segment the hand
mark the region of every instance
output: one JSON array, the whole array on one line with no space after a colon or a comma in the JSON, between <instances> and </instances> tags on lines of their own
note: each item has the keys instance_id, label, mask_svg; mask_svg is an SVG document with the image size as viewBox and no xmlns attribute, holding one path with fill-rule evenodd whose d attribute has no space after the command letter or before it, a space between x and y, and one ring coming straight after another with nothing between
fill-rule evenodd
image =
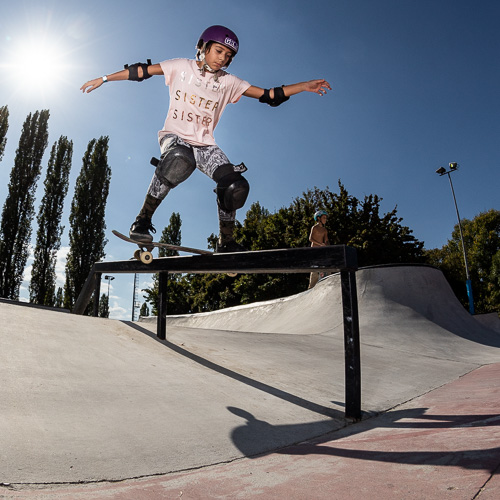
<instances>
[{"instance_id":1,"label":"hand","mask_svg":"<svg viewBox=\"0 0 500 500\"><path fill-rule=\"evenodd\" d=\"M325 95L327 92L327 90L332 90L330 84L324 79L318 79L312 80L304 83L306 91L317 93L321 96Z\"/></svg>"},{"instance_id":2,"label":"hand","mask_svg":"<svg viewBox=\"0 0 500 500\"><path fill-rule=\"evenodd\" d=\"M102 77L101 77L94 79L87 82L79 89L84 93L88 93L100 87L104 82Z\"/></svg>"}]
</instances>

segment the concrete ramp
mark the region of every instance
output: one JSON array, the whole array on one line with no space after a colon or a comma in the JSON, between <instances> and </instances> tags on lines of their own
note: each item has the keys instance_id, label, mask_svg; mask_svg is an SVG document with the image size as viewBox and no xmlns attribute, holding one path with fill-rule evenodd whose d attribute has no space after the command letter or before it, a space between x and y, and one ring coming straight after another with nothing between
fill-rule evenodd
<instances>
[{"instance_id":1,"label":"concrete ramp","mask_svg":"<svg viewBox=\"0 0 500 500\"><path fill-rule=\"evenodd\" d=\"M460 304L441 271L432 266L384 266L361 269L357 274L361 347L362 407L365 411L383 411L448 382L480 365L498 362L500 358L500 335L474 319ZM334 390L334 401L344 403L344 347L340 277L338 273L322 281L313 289L291 297L201 314L169 317L167 338L183 344L191 351L198 353L209 352L213 358L246 373L253 373L257 367L264 373L284 373L281 382L303 397L313 394L327 406L329 391ZM214 344L223 345L221 350L214 349ZM262 356L272 351L274 356Z\"/></svg>"},{"instance_id":2,"label":"concrete ramp","mask_svg":"<svg viewBox=\"0 0 500 500\"><path fill-rule=\"evenodd\" d=\"M381 266L361 269L356 273L359 307L361 343L422 354L478 363L493 362L498 359L498 351L494 349L490 351L494 359L489 359L480 346L499 347L500 337L497 333L496 322L490 315L478 321L466 311L457 299L441 271L433 267L416 265L412 266ZM253 333L314 335L325 334L341 339L343 334L340 275L336 274L322 281L313 289L290 297L212 312L193 315L169 316L169 326L175 326ZM142 320L156 322L155 318Z\"/></svg>"},{"instance_id":3,"label":"concrete ramp","mask_svg":"<svg viewBox=\"0 0 500 500\"><path fill-rule=\"evenodd\" d=\"M190 469L275 450L284 446L325 434L347 424L342 417L344 401L344 350L339 277L332 276L310 291L288 298L201 315L169 318L166 342L155 339L155 323L137 324L72 315L0 303L0 457L1 483L67 483L134 478ZM357 272L360 318L362 364L362 407L366 415L388 409L457 378L479 366L500 361L500 335L471 318L454 297L442 274L434 268L415 266L364 269Z\"/></svg>"},{"instance_id":4,"label":"concrete ramp","mask_svg":"<svg viewBox=\"0 0 500 500\"><path fill-rule=\"evenodd\" d=\"M500 334L500 318L498 313L489 313L485 314L474 315L474 319L489 329L494 331Z\"/></svg>"}]
</instances>

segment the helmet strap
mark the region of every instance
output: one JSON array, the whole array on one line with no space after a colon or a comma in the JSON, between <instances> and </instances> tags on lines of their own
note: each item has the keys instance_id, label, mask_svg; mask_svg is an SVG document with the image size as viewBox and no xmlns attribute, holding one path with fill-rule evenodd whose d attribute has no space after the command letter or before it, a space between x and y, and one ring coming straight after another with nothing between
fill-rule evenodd
<instances>
[{"instance_id":1,"label":"helmet strap","mask_svg":"<svg viewBox=\"0 0 500 500\"><path fill-rule=\"evenodd\" d=\"M203 77L206 70L207 71L212 74L214 75L214 81L218 83L218 76L217 74L218 70L214 70L206 63L205 54L206 47L206 43L204 43L202 47L198 50L196 56L196 60L201 62L203 67L199 68L199 70Z\"/></svg>"}]
</instances>

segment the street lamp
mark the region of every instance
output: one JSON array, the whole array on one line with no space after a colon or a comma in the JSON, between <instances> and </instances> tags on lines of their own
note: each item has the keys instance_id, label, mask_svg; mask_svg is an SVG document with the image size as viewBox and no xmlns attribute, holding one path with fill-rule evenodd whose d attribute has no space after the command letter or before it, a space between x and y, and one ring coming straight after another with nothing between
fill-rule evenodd
<instances>
[{"instance_id":1,"label":"street lamp","mask_svg":"<svg viewBox=\"0 0 500 500\"><path fill-rule=\"evenodd\" d=\"M467 293L469 301L469 311L471 315L474 315L474 310L473 295L472 286L469 269L466 250L463 235L460 217L450 173L456 171L459 166L457 162L449 163L449 172L443 166L436 170L436 173L442 176L446 174L448 175L452 193L457 215L460 235L465 264L466 276L466 283Z\"/></svg>"},{"instance_id":2,"label":"street lamp","mask_svg":"<svg viewBox=\"0 0 500 500\"><path fill-rule=\"evenodd\" d=\"M110 281L116 279L112 276L106 275L104 277L105 280L108 280L108 306L109 308L109 303L110 285Z\"/></svg>"}]
</instances>

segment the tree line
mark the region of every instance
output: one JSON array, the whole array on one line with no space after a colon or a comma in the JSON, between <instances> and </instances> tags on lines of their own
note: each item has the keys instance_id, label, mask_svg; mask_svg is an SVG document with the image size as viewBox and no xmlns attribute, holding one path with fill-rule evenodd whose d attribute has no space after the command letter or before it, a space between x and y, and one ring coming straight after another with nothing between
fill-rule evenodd
<instances>
[{"instance_id":1,"label":"tree line","mask_svg":"<svg viewBox=\"0 0 500 500\"><path fill-rule=\"evenodd\" d=\"M442 249L425 250L423 242L416 239L398 216L396 208L382 215L380 207L381 198L376 195L366 196L361 200L350 194L339 180L339 193L334 193L329 188L308 190L292 201L290 205L272 213L257 202L252 204L243 223L237 225L235 236L237 241L250 250L260 250L309 246L308 238L313 221L313 214L320 208L328 213L327 227L330 244L346 244L357 249L359 266L394 264L431 264L441 269L464 307L469 308L465 282L465 268L457 224L450 240ZM167 314L196 313L287 296L306 290L308 285L308 274L246 274L233 277L222 274L169 274L167 305ZM500 312L500 211L492 210L480 214L471 221L464 219L462 223L474 291L476 313ZM159 241L181 246L181 219L179 213L173 213ZM141 313L157 314L158 281L155 277L152 287L143 290L147 305ZM207 240L209 248L215 249L216 236L212 234ZM162 255L174 255L175 252L162 250Z\"/></svg>"},{"instance_id":2,"label":"tree line","mask_svg":"<svg viewBox=\"0 0 500 500\"><path fill-rule=\"evenodd\" d=\"M471 220L467 219L461 219L462 232L468 260L474 300L475 313L487 313L496 312L500 314L500 210L491 209L479 214ZM434 249L426 251L426 259L428 263L437 267L442 271L460 302L468 309L468 297L465 282L466 271L459 226L456 224L449 240L441 249Z\"/></svg>"},{"instance_id":3,"label":"tree line","mask_svg":"<svg viewBox=\"0 0 500 500\"><path fill-rule=\"evenodd\" d=\"M465 285L465 271L458 226L454 230L448 243L440 249L424 250L424 243L416 239L397 213L397 207L386 213L381 212L381 197L371 194L361 199L351 195L339 179L338 192L314 187L292 200L291 204L272 213L257 201L250 206L243 222L236 225L235 239L249 250L260 250L309 246L308 238L315 211L322 209L328 213L327 227L330 244L346 244L357 249L360 267L385 264L429 263L441 269L464 307L469 306ZM29 291L29 302L48 306L63 307L71 310L93 264L105 257L105 212L111 175L107 157L109 138L92 139L88 144L76 182L69 215L69 250L65 266L65 285L56 288L56 261L64 228L61 221L72 166L73 142L63 135L52 146L46 170L44 189L37 216L38 225ZM42 110L28 115L23 125L0 222L0 296L17 301L30 249L32 225L35 214L35 193L42 168L42 159L48 144L49 110ZM203 312L236 305L286 296L306 290L308 283L307 274L248 274L232 277L222 274L186 274L170 275L167 311L171 314ZM477 313L500 311L500 211L492 209L475 217L472 221L461 220L468 256ZM181 219L179 213L172 213L168 226L163 229L160 241L176 245L181 245ZM152 287L143 291L145 300L140 314L157 313L158 283L155 275ZM9 111L6 105L0 108L0 162L4 154L7 138ZM109 312L108 296L103 293L99 306L100 316L108 317ZM212 234L206 239L208 248L215 249L216 235ZM159 249L160 256L176 255L171 251Z\"/></svg>"},{"instance_id":4,"label":"tree line","mask_svg":"<svg viewBox=\"0 0 500 500\"><path fill-rule=\"evenodd\" d=\"M36 241L33 252L34 258L29 289L30 302L42 305L71 309L94 262L104 257L105 237L105 210L111 176L111 171L107 159L109 137L90 140L82 160L82 166L76 182L69 219L70 225L69 233L70 247L65 266L65 286L56 288L56 262L64 227L61 223L65 199L68 191L73 152L73 142L62 135L52 146L47 166L44 184L44 194L38 210ZM9 181L7 197L3 206L0 223L0 297L18 301L24 272L29 254L35 208L35 195L42 168L42 159L48 144L48 133L49 109L29 114L24 122ZM3 156L7 140L9 112L7 105L0 108L0 161Z\"/></svg>"}]
</instances>

